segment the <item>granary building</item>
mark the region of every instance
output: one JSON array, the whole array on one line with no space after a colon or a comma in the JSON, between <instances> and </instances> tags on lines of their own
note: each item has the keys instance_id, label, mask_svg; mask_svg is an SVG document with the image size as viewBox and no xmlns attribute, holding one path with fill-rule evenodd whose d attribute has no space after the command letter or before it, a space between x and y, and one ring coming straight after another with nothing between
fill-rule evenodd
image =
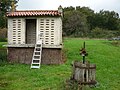
<instances>
[{"instance_id":1,"label":"granary building","mask_svg":"<svg viewBox=\"0 0 120 90\"><path fill-rule=\"evenodd\" d=\"M7 14L8 20L8 46L7 44L8 50L8 59L10 62L14 62L21 63L30 64L32 61L34 50L35 46L39 40L42 40L42 45L41 62L43 64L59 64L63 63L62 56L62 8L61 6L57 9L59 10L33 10L15 11L10 12Z\"/></svg>"}]
</instances>

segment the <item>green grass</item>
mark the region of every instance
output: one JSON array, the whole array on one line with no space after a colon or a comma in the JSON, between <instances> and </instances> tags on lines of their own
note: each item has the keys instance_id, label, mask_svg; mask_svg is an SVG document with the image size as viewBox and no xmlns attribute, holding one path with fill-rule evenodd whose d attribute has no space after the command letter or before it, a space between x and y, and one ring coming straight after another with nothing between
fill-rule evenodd
<instances>
[{"instance_id":1,"label":"green grass","mask_svg":"<svg viewBox=\"0 0 120 90\"><path fill-rule=\"evenodd\" d=\"M5 64L7 60L7 51L5 46L2 46L8 43L4 42L0 42L0 65L2 65L4 61Z\"/></svg>"},{"instance_id":2,"label":"green grass","mask_svg":"<svg viewBox=\"0 0 120 90\"><path fill-rule=\"evenodd\" d=\"M92 63L94 63L97 65L96 76L96 80L98 81L99 85L99 86L95 88L91 88L87 87L87 90L120 90L120 50L120 46L113 46L113 44L111 44L111 41L103 40L84 40L76 38L65 38L64 41L64 51L66 55L67 59L67 61L65 64L59 65L43 65L42 64L41 69L30 69L30 65L18 64L8 64L0 65L0 90L64 90L65 83L64 83L67 78L68 80L71 75L71 67L70 65L73 60L82 60L82 58L79 54L79 50L80 50L84 41L86 42L86 48L89 55L85 58L88 60Z\"/></svg>"},{"instance_id":3,"label":"green grass","mask_svg":"<svg viewBox=\"0 0 120 90\"><path fill-rule=\"evenodd\" d=\"M1 48L5 48L7 47L2 46L8 43L6 42L0 42L0 50Z\"/></svg>"}]
</instances>

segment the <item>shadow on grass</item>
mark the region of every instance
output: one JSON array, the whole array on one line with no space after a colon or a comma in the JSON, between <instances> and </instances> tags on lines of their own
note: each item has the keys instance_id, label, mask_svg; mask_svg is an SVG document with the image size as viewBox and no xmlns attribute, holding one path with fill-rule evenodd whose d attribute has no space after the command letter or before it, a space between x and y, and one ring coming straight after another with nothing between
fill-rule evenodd
<instances>
[{"instance_id":1,"label":"shadow on grass","mask_svg":"<svg viewBox=\"0 0 120 90\"><path fill-rule=\"evenodd\" d=\"M0 66L2 66L6 64L7 62L7 49L0 49Z\"/></svg>"}]
</instances>

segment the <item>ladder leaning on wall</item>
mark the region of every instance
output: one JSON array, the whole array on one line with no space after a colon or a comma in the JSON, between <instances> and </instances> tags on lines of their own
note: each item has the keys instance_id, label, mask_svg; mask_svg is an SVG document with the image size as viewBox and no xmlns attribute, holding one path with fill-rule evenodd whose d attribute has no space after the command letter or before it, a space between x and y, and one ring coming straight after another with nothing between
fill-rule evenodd
<instances>
[{"instance_id":1,"label":"ladder leaning on wall","mask_svg":"<svg viewBox=\"0 0 120 90\"><path fill-rule=\"evenodd\" d=\"M36 44L35 43L35 47L34 50L31 64L31 68L40 68L41 61L41 57L42 53L41 55L42 51L42 40L38 40Z\"/></svg>"}]
</instances>

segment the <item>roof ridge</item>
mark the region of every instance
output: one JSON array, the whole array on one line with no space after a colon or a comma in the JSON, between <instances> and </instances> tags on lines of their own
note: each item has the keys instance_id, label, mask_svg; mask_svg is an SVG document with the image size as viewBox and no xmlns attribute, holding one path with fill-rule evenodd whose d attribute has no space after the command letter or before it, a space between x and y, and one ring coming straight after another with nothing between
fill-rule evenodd
<instances>
[{"instance_id":1,"label":"roof ridge","mask_svg":"<svg viewBox=\"0 0 120 90\"><path fill-rule=\"evenodd\" d=\"M57 10L18 10L13 12L29 12L42 11L59 11Z\"/></svg>"},{"instance_id":2,"label":"roof ridge","mask_svg":"<svg viewBox=\"0 0 120 90\"><path fill-rule=\"evenodd\" d=\"M7 14L8 18L10 15L11 17L18 16L61 16L61 14L57 11L59 10L19 10L21 11L9 12Z\"/></svg>"}]
</instances>

